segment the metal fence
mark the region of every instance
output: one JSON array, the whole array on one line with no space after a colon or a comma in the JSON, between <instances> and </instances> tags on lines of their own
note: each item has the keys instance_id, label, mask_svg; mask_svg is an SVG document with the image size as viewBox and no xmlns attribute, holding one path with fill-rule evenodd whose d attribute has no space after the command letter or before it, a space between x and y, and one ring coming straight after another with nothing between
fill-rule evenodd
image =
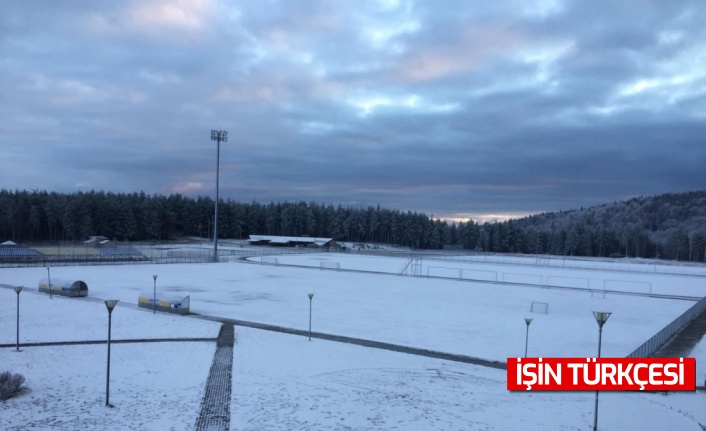
<instances>
[{"instance_id":1,"label":"metal fence","mask_svg":"<svg viewBox=\"0 0 706 431\"><path fill-rule=\"evenodd\" d=\"M459 261L471 264L498 264L506 266L527 266L591 270L630 273L672 275L701 277L706 276L706 267L703 263L661 260L612 259L606 258L538 255L500 254L465 250L461 251L443 250L384 250L362 249L350 251L358 254L403 257L422 257L429 260L452 261Z\"/></svg>"},{"instance_id":2,"label":"metal fence","mask_svg":"<svg viewBox=\"0 0 706 431\"><path fill-rule=\"evenodd\" d=\"M680 316L647 341L627 357L634 358L651 357L673 337L702 312L706 307L706 297L704 297Z\"/></svg>"},{"instance_id":3,"label":"metal fence","mask_svg":"<svg viewBox=\"0 0 706 431\"><path fill-rule=\"evenodd\" d=\"M0 256L0 267L92 266L97 265L200 263L213 262L213 244L206 242L202 243L162 244L155 243L123 242L107 247L92 247L79 242L53 242L4 249ZM218 261L228 261L235 257L311 253L320 253L326 250L318 248L263 248L246 246L248 247L218 248Z\"/></svg>"}]
</instances>

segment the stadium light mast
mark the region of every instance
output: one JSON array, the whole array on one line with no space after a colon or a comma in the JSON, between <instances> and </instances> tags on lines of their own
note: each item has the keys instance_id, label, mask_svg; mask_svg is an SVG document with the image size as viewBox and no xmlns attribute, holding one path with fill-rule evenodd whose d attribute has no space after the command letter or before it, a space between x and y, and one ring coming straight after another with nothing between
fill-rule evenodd
<instances>
[{"instance_id":1,"label":"stadium light mast","mask_svg":"<svg viewBox=\"0 0 706 431\"><path fill-rule=\"evenodd\" d=\"M214 262L218 262L218 256L217 252L218 242L218 212L219 190L219 170L220 148L220 142L227 142L227 131L219 130L215 130L211 129L211 140L217 142L217 164L216 189L215 213L214 230Z\"/></svg>"}]
</instances>

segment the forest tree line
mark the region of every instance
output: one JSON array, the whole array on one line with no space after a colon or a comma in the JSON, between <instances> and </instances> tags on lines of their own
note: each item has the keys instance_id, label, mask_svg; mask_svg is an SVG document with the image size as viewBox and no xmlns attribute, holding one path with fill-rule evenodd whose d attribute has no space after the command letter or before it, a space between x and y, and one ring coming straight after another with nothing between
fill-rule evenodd
<instances>
[{"instance_id":1,"label":"forest tree line","mask_svg":"<svg viewBox=\"0 0 706 431\"><path fill-rule=\"evenodd\" d=\"M690 192L638 198L584 209L540 214L520 219L482 224L472 221L450 222L415 212L394 210L377 207L353 208L311 202L241 203L228 199L219 201L218 238L248 238L250 234L263 235L329 237L341 241L395 244L416 249L439 249L450 247L487 252L589 256L621 256L672 259L706 262L706 192ZM177 194L166 196L141 193L116 193L97 191L68 193L0 190L0 241L11 240L15 242L80 241L97 234L118 241L152 241L173 239L182 236L212 237L215 201L209 197L192 198Z\"/></svg>"}]
</instances>

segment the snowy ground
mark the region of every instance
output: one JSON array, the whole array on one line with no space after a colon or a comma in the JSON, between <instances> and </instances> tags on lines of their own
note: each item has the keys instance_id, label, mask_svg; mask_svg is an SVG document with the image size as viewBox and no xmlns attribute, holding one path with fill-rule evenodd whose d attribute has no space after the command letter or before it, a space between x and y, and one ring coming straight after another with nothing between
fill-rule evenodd
<instances>
[{"instance_id":1,"label":"snowy ground","mask_svg":"<svg viewBox=\"0 0 706 431\"><path fill-rule=\"evenodd\" d=\"M0 349L0 369L25 375L28 393L0 404L0 430L146 430L193 429L215 347L214 342L158 342L160 343L111 344L111 372L110 403L116 405L114 409L105 408L107 349L105 344L29 347L21 347L21 352L16 352L14 347ZM107 338L108 315L103 302L55 297L30 291L20 293L20 341L25 342L103 340ZM195 337L216 338L220 325L216 323L147 312L120 303L113 312L112 340ZM16 343L16 293L10 289L0 289L0 324L3 328L0 344Z\"/></svg>"},{"instance_id":2,"label":"snowy ground","mask_svg":"<svg viewBox=\"0 0 706 431\"><path fill-rule=\"evenodd\" d=\"M367 261L361 269L396 273L405 264L404 259L325 254L292 256L291 264L311 264L315 269L241 263L83 267L52 268L52 277L83 280L89 285L90 299L69 299L36 293L37 282L47 274L44 268L0 269L0 284L28 286L21 296L21 342L105 340L108 316L101 299L116 298L122 301L113 313L113 339L196 337L216 337L220 325L192 318L153 313L135 307L140 292L152 292L152 274L158 274L157 291L191 296L192 312L308 329L309 293L313 293L313 330L497 360L524 354L525 317L531 317L529 356L595 356L597 329L591 310L614 312L604 329L603 356L625 356L690 306L693 302L618 295L598 295L570 290L316 269L322 261L335 261L348 269ZM236 328L231 430L348 429L589 429L593 418L593 393L507 393L503 371L391 352L245 328ZM27 347L17 354L12 347L0 349L0 368L24 374L31 392L0 405L0 429L131 429L136 430L193 429L215 345L208 342L173 342L112 345L111 410L104 407L106 345ZM600 429L700 430L698 422L706 424L704 393L669 394L601 393ZM621 272L560 268L561 272L532 273L534 266L514 266L511 273L588 280L597 285L626 275ZM10 289L0 289L0 344L14 344L16 294ZM657 275L648 278L654 290L689 285L692 296L704 295L706 287L693 276ZM691 355L697 358L697 378L705 374L706 343L701 343ZM532 301L550 303L549 315L528 313ZM505 265L486 263L482 270L510 274ZM291 257L278 256L282 264Z\"/></svg>"},{"instance_id":3,"label":"snowy ground","mask_svg":"<svg viewBox=\"0 0 706 431\"><path fill-rule=\"evenodd\" d=\"M589 430L593 422L594 392L533 393L505 391L505 372L476 366L325 342L241 328L238 335L235 358L232 430L556 430ZM600 430L700 430L698 422L706 423L706 414L701 413L706 397L702 394L671 394L605 393L601 394Z\"/></svg>"}]
</instances>

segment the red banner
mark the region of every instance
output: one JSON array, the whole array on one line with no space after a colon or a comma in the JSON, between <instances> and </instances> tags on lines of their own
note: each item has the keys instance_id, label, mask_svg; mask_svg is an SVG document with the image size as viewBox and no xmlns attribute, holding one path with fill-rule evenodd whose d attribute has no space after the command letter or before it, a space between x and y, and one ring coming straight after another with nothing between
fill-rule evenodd
<instances>
[{"instance_id":1,"label":"red banner","mask_svg":"<svg viewBox=\"0 0 706 431\"><path fill-rule=\"evenodd\" d=\"M694 358L507 358L507 390L560 391L605 390L633 391L643 390L672 391L694 391L696 384L696 363Z\"/></svg>"}]
</instances>

